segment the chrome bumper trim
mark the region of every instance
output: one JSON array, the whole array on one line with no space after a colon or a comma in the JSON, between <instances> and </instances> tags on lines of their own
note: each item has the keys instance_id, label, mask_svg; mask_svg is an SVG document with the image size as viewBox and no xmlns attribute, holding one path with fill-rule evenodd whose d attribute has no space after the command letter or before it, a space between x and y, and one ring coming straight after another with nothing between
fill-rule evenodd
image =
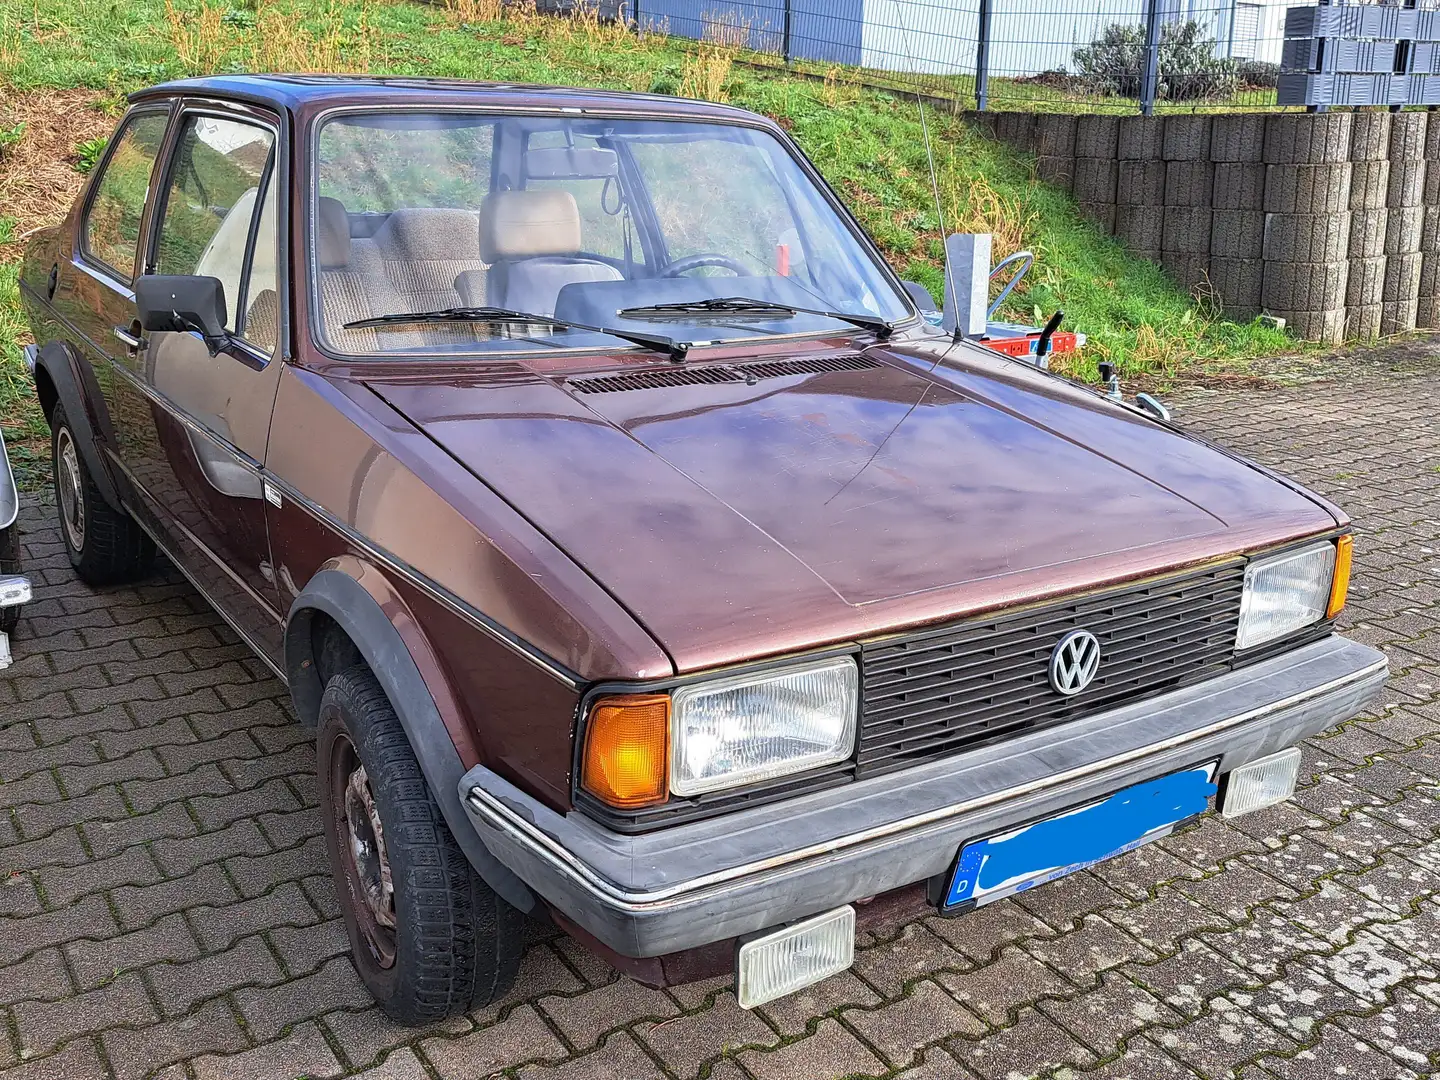
<instances>
[{"instance_id":1,"label":"chrome bumper trim","mask_svg":"<svg viewBox=\"0 0 1440 1080\"><path fill-rule=\"evenodd\" d=\"M1066 785L1093 775L1174 750L1232 729L1305 704L1384 675L1389 662L1382 657L1365 666L1329 681L1165 739L1024 784L841 836L834 839L646 891L629 891L604 878L503 801L478 786L470 787L465 800L473 813L498 830L508 833L578 888L611 909L631 914L654 913L682 903L688 905L741 880L845 852L859 852L905 833L921 830L988 807Z\"/></svg>"}]
</instances>

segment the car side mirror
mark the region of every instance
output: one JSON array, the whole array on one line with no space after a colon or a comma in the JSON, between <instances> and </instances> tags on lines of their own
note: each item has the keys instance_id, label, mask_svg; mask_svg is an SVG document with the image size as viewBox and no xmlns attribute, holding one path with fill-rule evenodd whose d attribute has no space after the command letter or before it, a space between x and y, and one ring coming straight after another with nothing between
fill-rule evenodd
<instances>
[{"instance_id":1,"label":"car side mirror","mask_svg":"<svg viewBox=\"0 0 1440 1080\"><path fill-rule=\"evenodd\" d=\"M231 337L226 330L227 309L223 283L215 277L179 275L143 275L135 284L135 300L142 329L148 332L197 332L201 334L211 355L215 355L225 347Z\"/></svg>"},{"instance_id":2,"label":"car side mirror","mask_svg":"<svg viewBox=\"0 0 1440 1080\"><path fill-rule=\"evenodd\" d=\"M902 284L911 299L922 314L934 313L940 310L928 288L923 283L907 280L902 280Z\"/></svg>"}]
</instances>

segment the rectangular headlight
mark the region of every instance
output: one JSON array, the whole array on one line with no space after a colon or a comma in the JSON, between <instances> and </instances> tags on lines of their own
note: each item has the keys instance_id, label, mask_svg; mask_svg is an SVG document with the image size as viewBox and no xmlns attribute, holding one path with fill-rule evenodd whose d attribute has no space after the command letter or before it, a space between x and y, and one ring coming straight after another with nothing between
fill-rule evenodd
<instances>
[{"instance_id":1,"label":"rectangular headlight","mask_svg":"<svg viewBox=\"0 0 1440 1080\"><path fill-rule=\"evenodd\" d=\"M1323 618L1329 605L1335 568L1336 546L1332 540L1290 553L1253 561L1246 567L1236 648L1242 650L1281 638Z\"/></svg>"},{"instance_id":2,"label":"rectangular headlight","mask_svg":"<svg viewBox=\"0 0 1440 1080\"><path fill-rule=\"evenodd\" d=\"M742 785L845 760L853 751L858 711L858 669L852 657L840 657L777 671L743 675L683 687L673 692L669 791L686 796Z\"/></svg>"}]
</instances>

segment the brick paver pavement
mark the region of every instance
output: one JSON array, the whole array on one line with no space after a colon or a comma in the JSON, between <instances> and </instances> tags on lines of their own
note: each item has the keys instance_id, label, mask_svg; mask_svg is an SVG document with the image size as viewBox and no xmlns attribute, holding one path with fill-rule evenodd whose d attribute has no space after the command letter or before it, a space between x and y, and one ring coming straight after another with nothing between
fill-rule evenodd
<instances>
[{"instance_id":1,"label":"brick paver pavement","mask_svg":"<svg viewBox=\"0 0 1440 1080\"><path fill-rule=\"evenodd\" d=\"M30 503L22 521L39 595L17 634L17 662L0 681L0 1080L178 1077L467 1077L772 1080L839 1076L1194 1078L1410 1077L1434 1073L1440 1055L1440 519L1440 370L1392 371L1381 364L1295 389L1189 393L1180 419L1310 483L1348 508L1359 521L1358 575L1345 620L1352 636L1388 651L1395 673L1380 710L1306 746L1303 787L1292 804L1227 823L1213 818L1158 845L956 920L922 917L863 936L854 971L752 1013L738 1008L728 979L657 992L621 978L566 939L537 929L516 989L503 1003L428 1031L395 1028L369 1002L351 966L322 850L311 745L288 715L285 691L175 575L97 594L76 583L47 508Z\"/></svg>"}]
</instances>

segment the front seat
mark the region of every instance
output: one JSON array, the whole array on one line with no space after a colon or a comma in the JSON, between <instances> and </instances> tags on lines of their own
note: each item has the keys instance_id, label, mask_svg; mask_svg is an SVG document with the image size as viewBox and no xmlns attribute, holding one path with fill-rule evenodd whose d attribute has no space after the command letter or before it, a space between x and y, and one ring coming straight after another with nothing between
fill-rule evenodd
<instances>
[{"instance_id":1,"label":"front seat","mask_svg":"<svg viewBox=\"0 0 1440 1080\"><path fill-rule=\"evenodd\" d=\"M607 263L577 256L581 248L581 220L574 196L564 190L496 191L485 199L480 212L480 257L491 266L485 279L484 297L466 296L473 275L461 274L457 284L466 303L481 304L552 316L561 287L574 283L624 280L620 271Z\"/></svg>"}]
</instances>

